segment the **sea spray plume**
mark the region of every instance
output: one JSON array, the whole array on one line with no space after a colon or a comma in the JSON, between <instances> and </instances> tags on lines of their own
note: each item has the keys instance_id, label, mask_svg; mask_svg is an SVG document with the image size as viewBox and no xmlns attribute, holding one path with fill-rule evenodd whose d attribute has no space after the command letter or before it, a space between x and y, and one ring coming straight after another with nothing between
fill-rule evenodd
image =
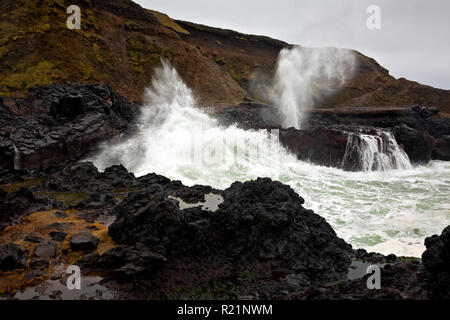
<instances>
[{"instance_id":1,"label":"sea spray plume","mask_svg":"<svg viewBox=\"0 0 450 320\"><path fill-rule=\"evenodd\" d=\"M162 59L161 62L161 67L155 69L152 81L151 87L146 89L146 105L141 109L140 125L146 127L150 124L156 125L164 123L171 112L178 112L185 108L193 108L196 104L195 98L190 88L182 81L175 68L172 67L169 62Z\"/></svg>"},{"instance_id":2,"label":"sea spray plume","mask_svg":"<svg viewBox=\"0 0 450 320\"><path fill-rule=\"evenodd\" d=\"M155 69L152 79L150 88L146 89L145 100L145 104L141 107L138 119L136 134L123 141L118 142L112 140L102 144L100 152L91 159L98 168L102 170L112 165L123 164L127 169L136 173L148 162L148 157L153 158L150 153L157 152L158 148L153 148L154 142L165 131L162 127L166 126L170 127L172 122L177 120L175 115L180 115L193 109L195 105L195 99L193 93L184 83L179 76L177 72L168 62L161 60L161 66ZM165 146L167 149L171 146Z\"/></svg>"},{"instance_id":3,"label":"sea spray plume","mask_svg":"<svg viewBox=\"0 0 450 320\"><path fill-rule=\"evenodd\" d=\"M253 180L259 177L268 177L288 184L305 199L305 205L321 214L335 229L339 236L362 248L387 254L418 256L423 252L423 234L433 234L441 231L448 212L449 167L445 162L435 162L429 167L419 167L412 170L398 170L386 172L347 172L334 168L323 167L300 161L280 145L276 139L269 139L266 131L243 130L234 126L225 128L218 126L217 122L197 108L184 106L182 101L194 101L190 94L184 97L176 97L175 93L189 93L180 82L175 85L173 80L181 81L179 77L174 77L175 71L163 66L153 78L162 80L152 86L150 92L171 93L160 86L164 84L172 88L174 94L154 96L153 101L149 98L142 111L149 119L140 121L142 131L125 141L107 143L96 157L91 159L101 171L114 164L122 164L138 177L154 171L173 180L180 180L186 185L210 185L219 189L228 188L233 182ZM199 158L207 154L211 146L222 147L220 157L212 157L206 161L192 160L191 153L193 145ZM157 124L152 117L150 108L157 108L163 122ZM411 232L411 225L420 226L420 232ZM424 200L434 206L421 206ZM164 108L176 111L163 113Z\"/></svg>"},{"instance_id":4,"label":"sea spray plume","mask_svg":"<svg viewBox=\"0 0 450 320\"><path fill-rule=\"evenodd\" d=\"M283 127L293 127L300 129L306 117L307 112L330 95L340 89L353 74L355 67L355 58L351 50L332 48L308 48L296 46L290 49L283 49L280 53L274 83L271 89L270 96L273 103L277 105L284 119Z\"/></svg>"},{"instance_id":5,"label":"sea spray plume","mask_svg":"<svg viewBox=\"0 0 450 320\"><path fill-rule=\"evenodd\" d=\"M121 164L138 176L153 172L167 176L173 179L182 179L187 184L195 184L205 178L213 180L224 178L229 173L241 170L251 173L256 171L258 176L268 176L276 177L281 163L281 157L285 156L294 161L294 157L287 152L280 144L278 138L278 129L270 133L264 130L259 131L245 130L232 126L224 128L218 125L217 120L210 117L200 109L196 107L195 99L191 90L185 85L175 69L169 63L163 62L161 68L156 69L152 80L152 84L146 93L146 103L141 109L137 133L123 142L110 141L102 145L100 153L90 159L101 171L112 165Z\"/></svg>"}]
</instances>

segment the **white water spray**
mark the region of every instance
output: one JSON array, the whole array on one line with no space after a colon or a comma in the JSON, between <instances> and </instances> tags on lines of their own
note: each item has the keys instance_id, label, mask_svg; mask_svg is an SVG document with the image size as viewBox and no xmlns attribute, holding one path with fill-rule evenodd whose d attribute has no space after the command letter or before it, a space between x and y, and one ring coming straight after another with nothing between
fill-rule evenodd
<instances>
[{"instance_id":1,"label":"white water spray","mask_svg":"<svg viewBox=\"0 0 450 320\"><path fill-rule=\"evenodd\" d=\"M13 144L14 156L14 169L18 170L21 169L21 154L19 150L15 144Z\"/></svg>"},{"instance_id":2,"label":"white water spray","mask_svg":"<svg viewBox=\"0 0 450 320\"><path fill-rule=\"evenodd\" d=\"M163 63L163 67L157 70L148 94L148 104L142 108L138 133L134 136L118 143L110 142L104 144L100 153L91 159L100 170L115 164L122 164L138 176L153 172L181 181L187 185L202 184L225 190L233 181L246 181L262 177L268 177L288 184L305 199L305 207L310 208L325 218L342 238L357 247L389 254L420 256L424 249L423 242L425 237L442 231L450 219L450 207L448 201L450 190L450 164L443 162L435 162L426 167L385 172L345 172L339 169L322 167L299 161L265 131L246 131L233 126L226 128L218 126L217 122L197 108L191 91L168 64Z\"/></svg>"},{"instance_id":3,"label":"white water spray","mask_svg":"<svg viewBox=\"0 0 450 320\"><path fill-rule=\"evenodd\" d=\"M355 58L352 52L349 50L333 48L308 48L296 46L291 49L283 49L280 53L274 84L270 94L272 102L278 107L284 118L283 126L287 128L292 127L300 129L303 123L306 119L306 115L309 110L321 102L327 97L338 91L353 74L355 67Z\"/></svg>"},{"instance_id":4,"label":"white water spray","mask_svg":"<svg viewBox=\"0 0 450 320\"><path fill-rule=\"evenodd\" d=\"M265 172L265 175L276 177L279 169L277 164L283 162L282 157L293 157L279 144L277 130L270 132L263 130L257 131L240 129L235 126L223 128L218 125L216 120L210 117L197 107L192 91L183 83L175 69L163 61L162 67L157 69L153 78L151 88L147 90L147 104L142 108L138 126L138 134L120 143L107 143L102 146L102 152L92 159L97 167L102 170L114 164L122 164L139 177L153 171L181 181L187 184L204 183L215 183L203 180L206 172L214 179L221 180L225 172L246 171L250 173Z\"/></svg>"},{"instance_id":5,"label":"white water spray","mask_svg":"<svg viewBox=\"0 0 450 320\"><path fill-rule=\"evenodd\" d=\"M398 169L411 169L412 167L408 156L398 144L394 136L390 132L378 130L375 134L361 134L349 133L345 155L343 161L343 167L347 169L353 169L357 171L384 171Z\"/></svg>"}]
</instances>

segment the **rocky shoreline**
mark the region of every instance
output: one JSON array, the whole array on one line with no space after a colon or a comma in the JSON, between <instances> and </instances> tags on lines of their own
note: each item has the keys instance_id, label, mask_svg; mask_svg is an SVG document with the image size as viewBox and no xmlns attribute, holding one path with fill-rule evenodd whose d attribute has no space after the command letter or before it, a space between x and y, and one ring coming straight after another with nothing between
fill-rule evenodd
<instances>
[{"instance_id":1,"label":"rocky shoreline","mask_svg":"<svg viewBox=\"0 0 450 320\"><path fill-rule=\"evenodd\" d=\"M113 166L100 173L91 162L79 162L105 140L133 133L136 107L104 85L65 85L34 88L27 99L0 98L0 297L8 299L185 299L449 299L450 275L450 227L424 241L427 248L421 260L370 253L354 248L338 237L330 225L317 213L303 207L304 200L288 186L267 178L235 183L223 191L207 186L188 186L156 174L150 174L137 178L122 166ZM393 134L413 163L425 163L432 159L449 160L449 119L436 117L436 109L420 108L364 112L357 108L345 111L320 110L310 115L309 126L302 130L279 128L280 119L272 107L250 102L236 107L207 110L224 125L236 124L247 129L279 129L281 142L301 159L351 170L359 170L351 158L348 167L343 164L350 133L363 132L376 134L382 128ZM65 286L67 279L66 268L73 263L81 268L87 289L73 297ZM382 290L367 290L365 269L369 263L381 265Z\"/></svg>"},{"instance_id":2,"label":"rocky shoreline","mask_svg":"<svg viewBox=\"0 0 450 320\"><path fill-rule=\"evenodd\" d=\"M218 298L231 299L449 299L450 227L446 228L441 235L427 238L425 244L427 248L421 260L376 254L353 248L337 236L329 224L313 211L303 208L303 199L288 186L266 178L243 183L237 182L224 191L205 186L186 187L181 183L152 173L137 179L122 166L114 166L101 173L90 163L66 163L43 170L2 170L0 182L1 225L0 242L0 293L3 298L42 298L44 291L49 299L58 299L67 295L65 284L67 280L66 268L73 264L80 267L83 275L90 283L77 299L186 299ZM367 290L365 268L371 264L381 265L382 289L378 290ZM220 203L217 208L206 208L202 205L210 194L220 195ZM356 270L360 275L349 277ZM194 205L182 208L182 203ZM94 286L102 289L90 291Z\"/></svg>"},{"instance_id":3,"label":"rocky shoreline","mask_svg":"<svg viewBox=\"0 0 450 320\"><path fill-rule=\"evenodd\" d=\"M117 137L130 131L135 107L125 99L115 93L107 85L56 85L47 87L34 87L30 91L27 99L13 99L0 96L0 168L44 168L57 163L68 160L78 160L98 147L99 143L113 137Z\"/></svg>"},{"instance_id":4,"label":"rocky shoreline","mask_svg":"<svg viewBox=\"0 0 450 320\"><path fill-rule=\"evenodd\" d=\"M439 110L435 108L429 108L414 106L410 108L362 107L327 109L316 109L311 112L302 130L291 128L285 129L280 126L282 120L276 109L271 106L253 102L249 102L235 107L223 108L209 111L224 125L236 124L245 129L279 129L280 141L283 144L301 160L310 161L315 164L340 168L351 171L358 171L362 169L357 166L344 166L343 162L350 134L364 134L375 135L381 130L391 133L410 159L412 164L425 164L432 160L450 161L450 119L439 117Z\"/></svg>"},{"instance_id":5,"label":"rocky shoreline","mask_svg":"<svg viewBox=\"0 0 450 320\"><path fill-rule=\"evenodd\" d=\"M120 139L133 132L135 116L139 106L132 104L105 85L56 85L44 87L34 87L26 100L0 97L0 168L45 168L64 161L74 161L82 159L97 148L100 143L113 138ZM244 104L225 108L209 108L208 113L218 119L220 124L226 126L236 124L245 129L278 129L280 142L284 145L300 159L320 165L336 167L351 171L363 170L353 158L348 165L344 160L348 151L349 137L353 134L378 136L380 143L388 144L384 132L391 134L408 156L412 164L425 164L431 160L450 161L450 118L442 118L438 116L439 110L435 108L425 108L416 106L411 108L369 108L356 108L316 109L309 116L307 124L302 130L280 128L281 118L274 107L250 101ZM359 147L357 138L353 143L355 148Z\"/></svg>"}]
</instances>

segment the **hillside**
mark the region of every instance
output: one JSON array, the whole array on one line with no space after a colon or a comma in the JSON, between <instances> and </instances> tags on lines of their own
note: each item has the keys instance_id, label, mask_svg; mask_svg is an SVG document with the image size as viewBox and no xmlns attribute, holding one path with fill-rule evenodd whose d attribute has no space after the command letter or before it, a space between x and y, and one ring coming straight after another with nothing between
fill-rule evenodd
<instances>
[{"instance_id":1,"label":"hillside","mask_svg":"<svg viewBox=\"0 0 450 320\"><path fill-rule=\"evenodd\" d=\"M131 101L142 101L145 88L150 84L153 69L160 64L160 58L166 58L176 67L183 79L195 92L201 105L233 106L247 99L264 100L264 85L271 82L279 51L290 44L262 36L245 35L234 31L219 29L182 21L176 21L161 13L145 9L129 0L102 1L98 0L67 1L63 0L1 0L0 8L0 95L23 97L30 86L60 83L105 83ZM403 79L395 79L374 60L357 52L359 69L354 78L343 89L322 106L381 106L398 107L418 104L440 107L442 114L450 115L450 91L433 88ZM66 28L66 8L73 3L82 8L82 30L70 30Z\"/></svg>"}]
</instances>

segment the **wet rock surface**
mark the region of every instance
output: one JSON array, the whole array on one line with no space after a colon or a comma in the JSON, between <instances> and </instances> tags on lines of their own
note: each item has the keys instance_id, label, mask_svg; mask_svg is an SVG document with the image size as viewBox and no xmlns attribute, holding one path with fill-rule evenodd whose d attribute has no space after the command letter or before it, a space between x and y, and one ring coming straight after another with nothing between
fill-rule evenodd
<instances>
[{"instance_id":1,"label":"wet rock surface","mask_svg":"<svg viewBox=\"0 0 450 320\"><path fill-rule=\"evenodd\" d=\"M121 297L126 298L194 298L208 297L264 299L282 298L297 299L449 299L449 227L441 234L427 239L423 261L403 261L392 255L388 256L356 250L339 238L328 223L317 214L302 207L304 200L287 185L263 178L243 183L237 182L224 191L198 185L190 187L153 173L137 178L122 166L113 166L100 173L92 163L74 162L96 148L101 141L133 131L133 106L104 85L34 87L26 100L2 98L0 104L0 276L5 286L0 285L0 294L15 295L8 286L17 282L17 288L29 286L31 291L24 290L22 297L39 298L37 291L55 286L59 288L56 293L48 293L44 297L58 299L69 295L58 284L65 270L57 266L67 266L74 263L82 267L84 272L102 276L93 281L92 288L99 284L102 294L88 293L89 298ZM374 132L382 128L392 133L413 162L423 163L433 159L449 160L449 119L436 118L436 110L420 108L364 112L354 109L339 112L322 110L311 114L309 124L304 130L280 129L281 117L269 106L250 102L235 108L226 108L212 112L225 125L236 123L247 129L279 129L281 142L300 158L321 164L342 167L348 141L348 134L354 132ZM355 261L382 265L383 288L380 292L367 290L366 278L347 280L348 270ZM210 194L221 197L216 209L210 210L202 205ZM359 170L352 166L356 161L350 160L348 170ZM7 271L20 274L20 282ZM32 282L44 279L51 278L50 282ZM14 228L21 231L12 235Z\"/></svg>"},{"instance_id":2,"label":"wet rock surface","mask_svg":"<svg viewBox=\"0 0 450 320\"><path fill-rule=\"evenodd\" d=\"M100 142L133 132L133 121L137 108L104 85L56 85L52 86L31 88L28 99L23 100L4 98L0 100L0 168L47 168L67 160L77 160L94 151ZM252 101L248 101L237 106L207 110L225 126L236 124L245 129L280 129L280 142L297 155L298 159L311 161L316 164L343 168L347 170L361 170L356 166L343 166L343 159L345 155L349 134L364 131L385 130L392 133L409 157L412 163L423 164L433 159L440 160L450 160L450 118L438 118L439 109L416 106L409 108L388 108L384 107L358 108L314 109L309 116L307 124L301 130L281 128L282 118L275 107ZM53 181L54 185L63 191L65 187L63 181ZM124 176L113 188L123 184L130 177ZM120 166L111 170L121 170Z\"/></svg>"},{"instance_id":3,"label":"wet rock surface","mask_svg":"<svg viewBox=\"0 0 450 320\"><path fill-rule=\"evenodd\" d=\"M90 163L66 163L44 170L15 172L17 184L39 175L40 183L26 188L25 194L38 195L44 199L51 195L43 195L42 191L72 200L65 204L66 208L34 213L12 227L17 228L24 223L23 238L12 244L9 230L0 235L0 264L3 270L22 270L24 281L29 281L29 286L46 286L60 279L65 269L57 266L61 263L74 263L82 268L84 274L100 275L102 293L91 297L101 299L106 297L172 299L211 297L265 299L448 299L448 268L449 258L448 228L440 235L427 239L423 261L407 259L356 250L339 238L327 222L317 214L302 207L304 200L287 185L265 178L243 183L237 182L225 190L216 190L207 186L188 186L152 173L137 179L120 166L112 167L101 173ZM348 274L355 264L365 267L368 263L379 265L382 269L383 289L376 291L367 290L365 273L348 280ZM216 210L209 210L202 206L208 195L216 194L222 198ZM63 290L54 299L70 295ZM16 297L28 297L28 289ZM33 221L40 227L25 227ZM87 193L82 197L77 197L81 189ZM8 201L11 191L2 201ZM180 200L186 205L182 209ZM138 280L139 287L133 285Z\"/></svg>"},{"instance_id":4,"label":"wet rock surface","mask_svg":"<svg viewBox=\"0 0 450 320\"><path fill-rule=\"evenodd\" d=\"M415 259L405 262L399 262L391 256L386 257L376 253L369 253L362 249L355 250L354 258L381 266L381 288L377 290L368 289L367 284L370 273L358 279L331 284L313 286L301 291L293 293L284 298L290 299L313 300L334 299L357 300L361 299L394 300L422 300L426 299L441 300L450 300L450 294L450 236L450 225L439 235L434 235L425 240L426 250L422 256L422 261Z\"/></svg>"},{"instance_id":5,"label":"wet rock surface","mask_svg":"<svg viewBox=\"0 0 450 320\"><path fill-rule=\"evenodd\" d=\"M22 268L25 265L27 253L21 249L21 248L14 244L6 243L8 244L0 244L0 270L5 271Z\"/></svg>"},{"instance_id":6,"label":"wet rock surface","mask_svg":"<svg viewBox=\"0 0 450 320\"><path fill-rule=\"evenodd\" d=\"M42 243L40 244L35 248L34 255L40 258L48 259L54 257L54 256L56 252L56 244L53 242L45 242L47 243Z\"/></svg>"},{"instance_id":7,"label":"wet rock surface","mask_svg":"<svg viewBox=\"0 0 450 320\"><path fill-rule=\"evenodd\" d=\"M436 299L441 299L450 300L450 226L446 227L440 236L436 235L430 237L425 240L425 245L427 249L422 256L423 263L430 272L430 284L433 295L432 297Z\"/></svg>"},{"instance_id":8,"label":"wet rock surface","mask_svg":"<svg viewBox=\"0 0 450 320\"><path fill-rule=\"evenodd\" d=\"M62 161L79 159L95 148L102 141L128 131L133 117L133 106L126 100L115 93L107 85L55 85L46 87L35 87L30 89L28 98L24 100L4 98L0 100L0 163L0 167L7 168L45 168Z\"/></svg>"},{"instance_id":9,"label":"wet rock surface","mask_svg":"<svg viewBox=\"0 0 450 320\"><path fill-rule=\"evenodd\" d=\"M247 266L254 263L264 263L268 261L276 261L277 268L285 269L291 273L301 273L310 281L339 278L347 269L350 262L351 247L336 236L333 230L323 218L302 207L303 201L290 187L266 178L246 183L236 183L223 192L224 202L219 205L219 209L213 213L195 208L180 210L174 201L166 198L159 188L153 187L138 193L133 193L114 209L117 213L117 220L108 228L112 239L125 247L127 252L132 248L139 248L141 259L145 253L147 260L142 259L142 265L134 266L131 271L152 271L166 261L187 257L202 259L218 259L235 266ZM126 256L125 263L118 260L115 264L124 264L130 260Z\"/></svg>"},{"instance_id":10,"label":"wet rock surface","mask_svg":"<svg viewBox=\"0 0 450 320\"><path fill-rule=\"evenodd\" d=\"M99 239L91 234L91 233L84 231L86 232L82 232L75 234L71 237L70 246L73 251L82 251L86 252L95 250L97 248L99 241Z\"/></svg>"},{"instance_id":11,"label":"wet rock surface","mask_svg":"<svg viewBox=\"0 0 450 320\"><path fill-rule=\"evenodd\" d=\"M450 151L450 118L437 118L439 110L435 108L429 108L417 106L409 108L388 108L384 107L358 108L315 109L310 114L307 122L302 130L281 128L282 118L276 109L272 106L250 102L235 107L223 108L209 112L224 125L236 124L245 129L262 129L279 130L280 142L297 155L300 160L307 160L320 165L337 167L352 171L361 169L352 165L348 167L342 165L350 133L373 132L383 130L392 133L399 144L409 157L413 164L424 164L431 160L449 160Z\"/></svg>"}]
</instances>

